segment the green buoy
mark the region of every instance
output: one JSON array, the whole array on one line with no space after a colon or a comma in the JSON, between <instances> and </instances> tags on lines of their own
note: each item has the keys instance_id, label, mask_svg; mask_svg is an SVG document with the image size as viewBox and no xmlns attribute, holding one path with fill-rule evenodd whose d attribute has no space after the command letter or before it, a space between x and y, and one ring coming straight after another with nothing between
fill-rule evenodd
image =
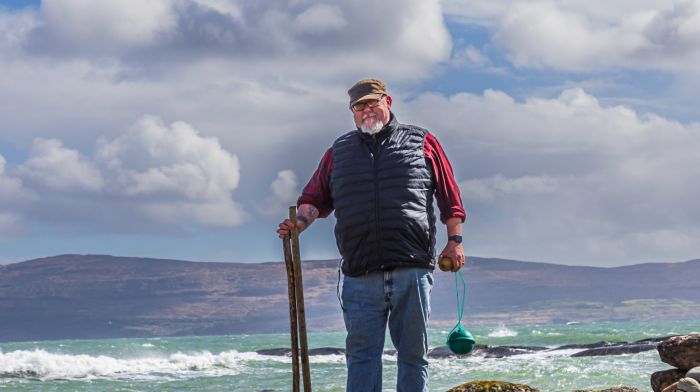
<instances>
[{"instance_id":1,"label":"green buoy","mask_svg":"<svg viewBox=\"0 0 700 392\"><path fill-rule=\"evenodd\" d=\"M447 347L454 353L458 355L464 355L470 353L474 348L476 342L472 334L461 325L462 317L464 308L464 304L466 296L466 282L460 269L455 274L455 285L458 310L458 321L457 323L448 334L446 342ZM463 289L463 295L460 303L457 275L461 278Z\"/></svg>"}]
</instances>

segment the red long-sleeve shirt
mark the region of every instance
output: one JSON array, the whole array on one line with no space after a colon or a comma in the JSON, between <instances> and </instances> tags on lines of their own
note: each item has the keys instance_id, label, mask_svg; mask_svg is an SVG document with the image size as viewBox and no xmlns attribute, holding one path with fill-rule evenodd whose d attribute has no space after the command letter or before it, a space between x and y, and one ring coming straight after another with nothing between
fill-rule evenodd
<instances>
[{"instance_id":1,"label":"red long-sleeve shirt","mask_svg":"<svg viewBox=\"0 0 700 392\"><path fill-rule=\"evenodd\" d=\"M432 134L428 133L425 138L424 151L428 166L433 170L435 181L435 195L440 213L440 219L444 224L448 218L459 217L463 223L466 218L466 213L463 207L458 186L454 178L453 170L445 153L438 141ZM304 204L311 204L319 210L319 217L325 218L334 210L330 189L330 179L333 162L332 149L329 148L323 156L318 167L305 187L297 202L297 206Z\"/></svg>"}]
</instances>

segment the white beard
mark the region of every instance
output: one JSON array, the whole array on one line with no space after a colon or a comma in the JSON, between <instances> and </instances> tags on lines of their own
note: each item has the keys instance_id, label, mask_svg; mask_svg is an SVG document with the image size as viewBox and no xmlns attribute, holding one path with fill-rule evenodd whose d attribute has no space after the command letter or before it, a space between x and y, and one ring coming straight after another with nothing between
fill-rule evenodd
<instances>
[{"instance_id":1,"label":"white beard","mask_svg":"<svg viewBox=\"0 0 700 392\"><path fill-rule=\"evenodd\" d=\"M360 126L361 131L370 135L373 135L377 133L383 128L385 124L384 123L380 121L376 121L373 126L369 127L365 126L364 125Z\"/></svg>"}]
</instances>

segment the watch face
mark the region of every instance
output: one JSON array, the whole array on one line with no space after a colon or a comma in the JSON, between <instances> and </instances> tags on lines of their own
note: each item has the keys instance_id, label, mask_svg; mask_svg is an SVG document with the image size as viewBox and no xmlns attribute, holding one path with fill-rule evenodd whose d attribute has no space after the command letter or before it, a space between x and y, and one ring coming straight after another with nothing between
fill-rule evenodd
<instances>
[{"instance_id":1,"label":"watch face","mask_svg":"<svg viewBox=\"0 0 700 392\"><path fill-rule=\"evenodd\" d=\"M456 235L452 236L451 236L447 239L454 241L458 243L461 243L462 241L462 236Z\"/></svg>"}]
</instances>

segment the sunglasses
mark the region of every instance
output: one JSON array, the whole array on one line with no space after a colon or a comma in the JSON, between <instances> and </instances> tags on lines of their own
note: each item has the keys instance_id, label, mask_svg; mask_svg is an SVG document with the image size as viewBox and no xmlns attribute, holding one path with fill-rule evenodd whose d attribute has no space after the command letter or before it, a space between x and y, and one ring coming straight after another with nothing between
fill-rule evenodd
<instances>
[{"instance_id":1,"label":"sunglasses","mask_svg":"<svg viewBox=\"0 0 700 392\"><path fill-rule=\"evenodd\" d=\"M377 99L368 100L356 103L351 106L351 109L355 112L359 112L363 110L367 107L369 108L373 108L379 105L379 104L384 97L383 95L381 98Z\"/></svg>"}]
</instances>

